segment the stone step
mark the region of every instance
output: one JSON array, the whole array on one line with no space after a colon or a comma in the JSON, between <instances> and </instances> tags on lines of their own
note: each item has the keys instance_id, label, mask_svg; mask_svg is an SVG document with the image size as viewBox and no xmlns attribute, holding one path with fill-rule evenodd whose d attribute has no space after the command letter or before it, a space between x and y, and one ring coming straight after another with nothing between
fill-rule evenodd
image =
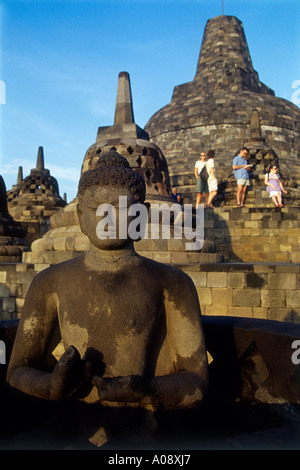
<instances>
[{"instance_id":1,"label":"stone step","mask_svg":"<svg viewBox=\"0 0 300 470\"><path fill-rule=\"evenodd\" d=\"M211 264L222 263L224 262L224 258L223 254L217 253L205 253L181 251L182 252L170 251L142 251L137 248L136 250L140 255L154 260L160 262L167 264L177 265L194 265L196 266L202 264Z\"/></svg>"}]
</instances>

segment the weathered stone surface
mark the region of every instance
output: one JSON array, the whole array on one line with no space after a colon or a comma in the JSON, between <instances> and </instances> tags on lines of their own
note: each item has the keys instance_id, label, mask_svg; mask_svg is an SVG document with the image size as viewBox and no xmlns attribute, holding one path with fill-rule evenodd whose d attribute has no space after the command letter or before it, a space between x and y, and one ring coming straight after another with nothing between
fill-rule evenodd
<instances>
[{"instance_id":1,"label":"weathered stone surface","mask_svg":"<svg viewBox=\"0 0 300 470\"><path fill-rule=\"evenodd\" d=\"M96 235L96 227L99 221L92 209L109 202L119 211L119 195L127 197L128 207L136 203L144 204L146 185L141 175L131 169L127 160L113 150L100 158L93 170L84 172L80 180L78 194L78 214L81 230L89 242L89 249L84 255L44 270L35 277L28 290L6 378L12 387L34 397L54 401L82 399L86 403L111 408L124 408L125 416L135 416L125 410L129 407L149 409L179 410L194 407L201 404L207 393L207 356L204 341L198 295L192 280L181 270L140 256L134 251L133 242L126 229L127 238L120 237L117 230L116 237L102 239ZM115 422L104 422L100 412L99 422L86 422L90 440L100 446L104 443L98 441L100 429L107 429L107 437L114 433ZM131 433L135 426L131 419L122 420L122 412L118 411L117 429ZM53 362L54 350L61 338L65 351L57 363Z\"/></svg>"},{"instance_id":2,"label":"weathered stone surface","mask_svg":"<svg viewBox=\"0 0 300 470\"><path fill-rule=\"evenodd\" d=\"M225 260L251 262L283 262L298 263L299 247L299 234L300 228L297 208L288 206L281 209L261 207L244 207L243 209L224 206L219 208L209 209L205 209L204 231L204 235L214 243L218 254L223 255ZM285 282L296 282L293 277L286 277Z\"/></svg>"},{"instance_id":3,"label":"weathered stone surface","mask_svg":"<svg viewBox=\"0 0 300 470\"><path fill-rule=\"evenodd\" d=\"M36 275L36 271L34 270L32 265L28 265L20 263L9 263L1 262L0 267L0 320L8 320L16 318L20 316L22 306L28 289L30 284Z\"/></svg>"},{"instance_id":4,"label":"weathered stone surface","mask_svg":"<svg viewBox=\"0 0 300 470\"><path fill-rule=\"evenodd\" d=\"M0 178L0 262L17 262L21 261L23 251L30 250L30 246L28 242L25 238L27 232L25 228L21 226L21 224L14 220L12 216L9 214L8 207L5 183L1 175Z\"/></svg>"},{"instance_id":5,"label":"weathered stone surface","mask_svg":"<svg viewBox=\"0 0 300 470\"><path fill-rule=\"evenodd\" d=\"M171 205L174 201L171 196L167 162L163 154L157 145L150 141L147 133L134 123L134 118L129 74L122 71L119 75L114 126L99 127L96 142L87 151L83 161L81 172L82 174L94 168L100 156L112 150L116 151L127 159L131 168L138 172L144 179L146 186L146 199L149 204L164 203ZM64 259L73 257L88 249L88 245L85 235L81 233L77 213L78 198L76 197L70 204L52 215L50 222L52 227L43 238L34 241L31 247L32 251L24 255L23 262L40 264L47 263L52 264L54 259L59 261L59 255ZM213 243L207 239L202 249L192 253L186 252L185 247L186 240L183 236L182 240L143 240L137 243L137 251L141 254L163 262L171 263L204 262L219 262L223 259L222 255L215 254L215 248ZM57 241L51 243L49 239L58 237ZM166 249L172 252L166 254Z\"/></svg>"},{"instance_id":6,"label":"weathered stone surface","mask_svg":"<svg viewBox=\"0 0 300 470\"><path fill-rule=\"evenodd\" d=\"M269 403L300 403L300 397L299 364L293 363L291 357L293 352L292 343L300 338L300 326L281 322L238 318L204 317L204 326L207 348L211 356L214 360L211 364L211 369L214 373L216 396L229 395L245 400ZM230 377L234 380L227 382L227 387L218 387L217 383L222 384L222 378Z\"/></svg>"},{"instance_id":7,"label":"weathered stone surface","mask_svg":"<svg viewBox=\"0 0 300 470\"><path fill-rule=\"evenodd\" d=\"M213 315L236 316L273 320L294 323L300 323L300 301L298 284L294 283L295 277L300 276L300 264L282 263L251 263L236 262L230 263L183 265L177 265L191 277L197 289L202 312L206 315ZM277 282L278 278L284 280L281 284ZM289 282L289 275L292 275L292 282ZM292 273L287 272L290 267Z\"/></svg>"},{"instance_id":8,"label":"weathered stone surface","mask_svg":"<svg viewBox=\"0 0 300 470\"><path fill-rule=\"evenodd\" d=\"M160 426L158 434L154 427L150 449L161 448L170 443L178 448L184 444L187 448L204 449L208 448L219 449L299 449L299 366L291 362L291 344L300 337L299 326L273 321L260 321L229 317L203 317L205 340L208 349L211 395L205 406L187 410L186 414L166 416L157 414ZM0 367L0 382L1 398L7 404L2 413L0 435L0 448L6 449L69 449L84 448L82 441L75 440L74 417L74 410L64 403L64 412L59 414L52 404L50 408L40 401L28 401L24 395L13 396L5 381L6 365ZM0 339L7 344L7 361L9 361L19 321L0 322ZM75 410L79 413L81 429L93 413L97 420L99 413L94 409L83 408L80 413L79 407ZM113 414L106 414L107 419L117 420L116 409ZM136 450L146 443L139 439L134 444ZM126 448L126 436L120 436L122 448ZM104 416L105 410L101 409L100 413ZM103 433L102 440L108 437ZM70 437L66 434L71 429Z\"/></svg>"},{"instance_id":9,"label":"weathered stone surface","mask_svg":"<svg viewBox=\"0 0 300 470\"><path fill-rule=\"evenodd\" d=\"M87 150L82 166L82 173L94 167L100 156L113 149L125 157L129 162L131 167L144 177L147 190L146 197L152 199L160 196L168 200L170 197L170 187L168 170L168 166L165 158L159 147L155 144L150 142L148 134L145 131L135 124L134 119L132 99L129 74L126 71L119 74L114 126L99 127L97 135L96 143Z\"/></svg>"},{"instance_id":10,"label":"weathered stone surface","mask_svg":"<svg viewBox=\"0 0 300 470\"><path fill-rule=\"evenodd\" d=\"M12 187L7 193L8 203L8 210L15 220L22 223L24 227L28 228L27 233L27 239L31 242L43 235L48 228L50 216L66 205L66 202L60 197L58 183L56 179L51 175L49 170L44 167L44 156L43 147L39 147L36 164L36 168L32 169L30 174L22 180L22 173L19 169L17 184Z\"/></svg>"},{"instance_id":11,"label":"weathered stone surface","mask_svg":"<svg viewBox=\"0 0 300 470\"><path fill-rule=\"evenodd\" d=\"M272 157L270 150L275 155L279 162L281 172L291 187L300 183L300 165L298 156L300 152L300 111L298 107L286 100L274 96L274 92L260 81L257 73L253 67L242 24L235 16L219 16L208 20L204 33L195 79L188 83L175 86L171 102L153 115L145 126L151 140L161 148L167 158L171 184L178 187L183 194L195 193L195 181L193 177L194 166L201 152L213 148L216 153L215 165L219 184L226 181L227 185L235 184L234 178L228 178L232 173L232 159L236 151L245 144L249 144L251 150L250 155L256 165L253 175L252 182L255 192L255 184L259 185L265 168ZM257 195L253 194L254 201Z\"/></svg>"}]
</instances>

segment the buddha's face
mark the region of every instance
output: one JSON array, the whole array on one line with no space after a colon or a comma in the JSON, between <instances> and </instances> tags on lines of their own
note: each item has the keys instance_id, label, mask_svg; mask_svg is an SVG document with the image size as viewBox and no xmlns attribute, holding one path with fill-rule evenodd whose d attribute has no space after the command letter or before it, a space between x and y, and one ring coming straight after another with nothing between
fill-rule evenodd
<instances>
[{"instance_id":1,"label":"buddha's face","mask_svg":"<svg viewBox=\"0 0 300 470\"><path fill-rule=\"evenodd\" d=\"M104 250L120 249L128 245L131 241L128 235L128 225L131 219L127 215L127 210L135 201L133 195L128 189L117 186L91 186L86 189L82 198L78 206L78 213L81 229L87 236L92 244L97 248ZM122 204L120 208L120 200Z\"/></svg>"}]
</instances>

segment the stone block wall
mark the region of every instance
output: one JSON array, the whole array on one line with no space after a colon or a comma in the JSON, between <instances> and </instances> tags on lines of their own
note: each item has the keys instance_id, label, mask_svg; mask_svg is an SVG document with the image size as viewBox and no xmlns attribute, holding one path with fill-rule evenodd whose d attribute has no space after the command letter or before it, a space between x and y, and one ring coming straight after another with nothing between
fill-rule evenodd
<instances>
[{"instance_id":1,"label":"stone block wall","mask_svg":"<svg viewBox=\"0 0 300 470\"><path fill-rule=\"evenodd\" d=\"M171 185L177 186L182 193L196 183L193 177L195 164L201 152L214 149L216 154L215 163L218 182L225 181L232 172L232 160L238 149L249 142L250 138L251 112L257 109L259 113L262 137L266 139L265 146L273 149L279 158L280 171L286 178L290 178L299 185L300 180L299 151L299 108L284 100L267 95L263 95L263 101L261 95L248 92L216 94L201 94L200 90L196 88L194 94L184 93L178 101L165 106L152 117L145 127L152 141L161 148L167 160Z\"/></svg>"},{"instance_id":2,"label":"stone block wall","mask_svg":"<svg viewBox=\"0 0 300 470\"><path fill-rule=\"evenodd\" d=\"M300 298L299 294L300 278L300 214L297 207L285 207L281 209L254 207L237 208L224 206L219 208L205 209L204 231L206 240L212 241L216 247L216 253L201 253L183 250L183 240L142 240L136 244L137 251L142 255L161 262L178 266L190 275L196 285L203 314L208 315L227 315L285 321L296 323L300 322ZM49 244L48 251L24 253L23 263L0 263L0 320L18 318L29 286L36 273L51 265L81 255L88 247L85 238L76 232L78 236L71 239L80 242L76 245L71 244L68 251L68 229L57 229L61 237L53 238L54 242ZM38 241L47 240L51 242L51 236ZM31 255L30 261L25 257Z\"/></svg>"},{"instance_id":3,"label":"stone block wall","mask_svg":"<svg viewBox=\"0 0 300 470\"><path fill-rule=\"evenodd\" d=\"M192 279L198 292L202 315L215 315L264 319L296 323L300 323L300 264L282 263L210 263L206 264L192 263L185 264L179 261L178 263L171 263L186 272ZM0 264L0 320L19 318L28 288L36 273L32 265L24 264Z\"/></svg>"},{"instance_id":4,"label":"stone block wall","mask_svg":"<svg viewBox=\"0 0 300 470\"><path fill-rule=\"evenodd\" d=\"M2 263L0 266L0 320L7 320L17 318L19 317L24 303L26 294L29 286L36 274L33 265L18 263Z\"/></svg>"},{"instance_id":5,"label":"stone block wall","mask_svg":"<svg viewBox=\"0 0 300 470\"><path fill-rule=\"evenodd\" d=\"M171 184L179 187L181 193L191 184L189 178L193 176L194 166L201 152L214 149L216 153L216 172L219 182L226 180L232 171L232 159L238 149L250 141L252 136L251 116L254 110L259 116L257 124L266 147L272 148L279 158L280 170L286 178L290 178L299 185L300 179L299 148L300 142L299 108L291 102L275 96L273 91L259 80L258 73L254 70L242 24L237 18L223 15L209 20L205 29L196 74L192 81L175 86L171 102L156 112L144 127L151 141L159 146L167 159Z\"/></svg>"},{"instance_id":6,"label":"stone block wall","mask_svg":"<svg viewBox=\"0 0 300 470\"><path fill-rule=\"evenodd\" d=\"M204 229L205 237L215 243L217 252L224 255L225 260L233 261L256 262L266 262L271 263L275 262L294 263L300 263L300 213L298 207L285 207L280 209L271 207L253 207L235 208L226 206L222 208L205 209L205 221Z\"/></svg>"},{"instance_id":7,"label":"stone block wall","mask_svg":"<svg viewBox=\"0 0 300 470\"><path fill-rule=\"evenodd\" d=\"M300 323L300 264L290 264L278 263L274 264L260 263L221 263L212 265L188 265L180 267L192 278L198 292L202 315L216 315L264 319L296 323Z\"/></svg>"}]
</instances>

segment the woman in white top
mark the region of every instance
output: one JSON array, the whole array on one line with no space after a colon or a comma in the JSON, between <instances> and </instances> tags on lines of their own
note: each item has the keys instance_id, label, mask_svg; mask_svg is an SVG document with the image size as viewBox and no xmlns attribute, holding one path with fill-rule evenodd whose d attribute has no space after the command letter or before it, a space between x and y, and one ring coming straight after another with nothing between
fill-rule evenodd
<instances>
[{"instance_id":1,"label":"woman in white top","mask_svg":"<svg viewBox=\"0 0 300 470\"><path fill-rule=\"evenodd\" d=\"M202 196L203 192L205 195L206 203L207 205L209 193L207 179L203 178L201 178L201 173L204 167L206 167L206 156L205 152L201 152L200 156L200 160L197 161L195 165L194 173L196 180L196 190L197 194L196 203L196 208L198 207L201 201Z\"/></svg>"},{"instance_id":2,"label":"woman in white top","mask_svg":"<svg viewBox=\"0 0 300 470\"><path fill-rule=\"evenodd\" d=\"M282 183L278 172L278 168L275 164L269 169L269 173L266 173L265 178L265 180L266 188L276 207L283 207L282 200L282 193L283 191L286 195L288 193L287 192L284 188Z\"/></svg>"},{"instance_id":3,"label":"woman in white top","mask_svg":"<svg viewBox=\"0 0 300 470\"><path fill-rule=\"evenodd\" d=\"M216 176L215 167L214 163L215 153L213 150L209 150L207 153L208 160L207 163L208 180L209 196L207 204L208 207L213 207L212 202L217 193L218 185Z\"/></svg>"}]
</instances>

